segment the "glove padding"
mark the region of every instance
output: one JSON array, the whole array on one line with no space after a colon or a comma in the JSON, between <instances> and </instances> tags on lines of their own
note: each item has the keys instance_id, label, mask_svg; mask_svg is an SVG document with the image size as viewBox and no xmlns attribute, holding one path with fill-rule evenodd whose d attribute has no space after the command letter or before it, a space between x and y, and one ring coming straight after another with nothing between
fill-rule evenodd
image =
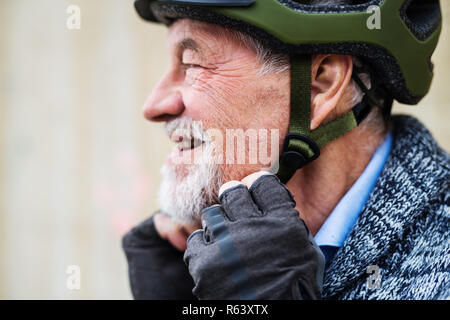
<instances>
[{"instance_id":1,"label":"glove padding","mask_svg":"<svg viewBox=\"0 0 450 320\"><path fill-rule=\"evenodd\" d=\"M184 300L195 299L192 293L192 289L194 285L193 281L183 260L183 253L172 246L170 242L165 240L160 237L156 230L152 216L134 228L125 235L122 242L123 248L126 254L129 268L129 275L132 293L135 299Z\"/></svg>"},{"instance_id":2,"label":"glove padding","mask_svg":"<svg viewBox=\"0 0 450 320\"><path fill-rule=\"evenodd\" d=\"M195 283L193 294L200 299L320 299L324 262L324 256L313 240L304 222L299 217L292 195L275 175L264 175L257 179L249 189L243 185L238 185L227 190L219 198L221 205L209 207L202 211L202 222L205 229L196 231L189 237L184 260Z\"/></svg>"}]
</instances>

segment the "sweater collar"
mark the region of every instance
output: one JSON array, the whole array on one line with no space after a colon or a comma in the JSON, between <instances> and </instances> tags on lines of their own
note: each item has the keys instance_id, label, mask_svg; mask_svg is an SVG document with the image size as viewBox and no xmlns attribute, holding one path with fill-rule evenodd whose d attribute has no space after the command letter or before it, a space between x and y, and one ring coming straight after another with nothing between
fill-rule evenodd
<instances>
[{"instance_id":1,"label":"sweater collar","mask_svg":"<svg viewBox=\"0 0 450 320\"><path fill-rule=\"evenodd\" d=\"M437 177L437 170L442 170L441 163L442 159L438 162L439 148L429 132L421 123L413 118L405 116L393 116L393 144L391 152L371 194L342 247L338 250L325 276L323 292L325 297L336 298L359 279L367 279L367 268L371 265L377 265L386 256L392 254L396 246L403 241L406 233L412 226L416 218L423 213L425 208L432 198L438 196L440 183Z\"/></svg>"}]
</instances>

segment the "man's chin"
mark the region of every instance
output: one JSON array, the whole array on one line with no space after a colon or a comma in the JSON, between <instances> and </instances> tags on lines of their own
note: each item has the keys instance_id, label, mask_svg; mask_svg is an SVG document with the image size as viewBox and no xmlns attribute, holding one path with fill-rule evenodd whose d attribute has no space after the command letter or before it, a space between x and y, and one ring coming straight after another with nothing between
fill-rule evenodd
<instances>
[{"instance_id":1,"label":"man's chin","mask_svg":"<svg viewBox=\"0 0 450 320\"><path fill-rule=\"evenodd\" d=\"M221 176L219 167L214 165L183 165L165 164L161 171L163 178L159 192L159 202L161 210L174 220L183 224L190 224L198 222L201 217L201 211L205 208L210 206L218 202L217 196L221 183Z\"/></svg>"}]
</instances>

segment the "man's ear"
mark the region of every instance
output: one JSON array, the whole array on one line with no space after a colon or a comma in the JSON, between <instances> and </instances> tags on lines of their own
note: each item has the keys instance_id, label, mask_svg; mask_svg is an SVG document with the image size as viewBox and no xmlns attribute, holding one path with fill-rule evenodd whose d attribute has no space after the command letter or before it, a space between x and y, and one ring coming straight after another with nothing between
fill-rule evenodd
<instances>
[{"instance_id":1,"label":"man's ear","mask_svg":"<svg viewBox=\"0 0 450 320\"><path fill-rule=\"evenodd\" d=\"M336 108L350 82L353 69L353 61L350 55L323 54L318 55L314 55L312 59L312 72L311 103L311 130L315 129L320 125L328 118L335 118L337 114Z\"/></svg>"}]
</instances>

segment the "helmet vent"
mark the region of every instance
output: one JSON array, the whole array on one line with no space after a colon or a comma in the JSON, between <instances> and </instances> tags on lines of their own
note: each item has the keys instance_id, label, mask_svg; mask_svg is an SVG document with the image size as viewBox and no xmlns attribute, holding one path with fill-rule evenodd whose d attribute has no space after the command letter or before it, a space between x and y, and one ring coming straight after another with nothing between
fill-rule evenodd
<instances>
[{"instance_id":1,"label":"helmet vent","mask_svg":"<svg viewBox=\"0 0 450 320\"><path fill-rule=\"evenodd\" d=\"M431 35L439 26L441 22L441 13L439 0L408 0L401 9L400 14L408 28L419 40L424 41L428 39Z\"/></svg>"},{"instance_id":2,"label":"helmet vent","mask_svg":"<svg viewBox=\"0 0 450 320\"><path fill-rule=\"evenodd\" d=\"M381 5L385 0L276 0L286 6L292 9L303 12L310 13L344 13L361 12L365 12L369 6L374 5Z\"/></svg>"}]
</instances>

